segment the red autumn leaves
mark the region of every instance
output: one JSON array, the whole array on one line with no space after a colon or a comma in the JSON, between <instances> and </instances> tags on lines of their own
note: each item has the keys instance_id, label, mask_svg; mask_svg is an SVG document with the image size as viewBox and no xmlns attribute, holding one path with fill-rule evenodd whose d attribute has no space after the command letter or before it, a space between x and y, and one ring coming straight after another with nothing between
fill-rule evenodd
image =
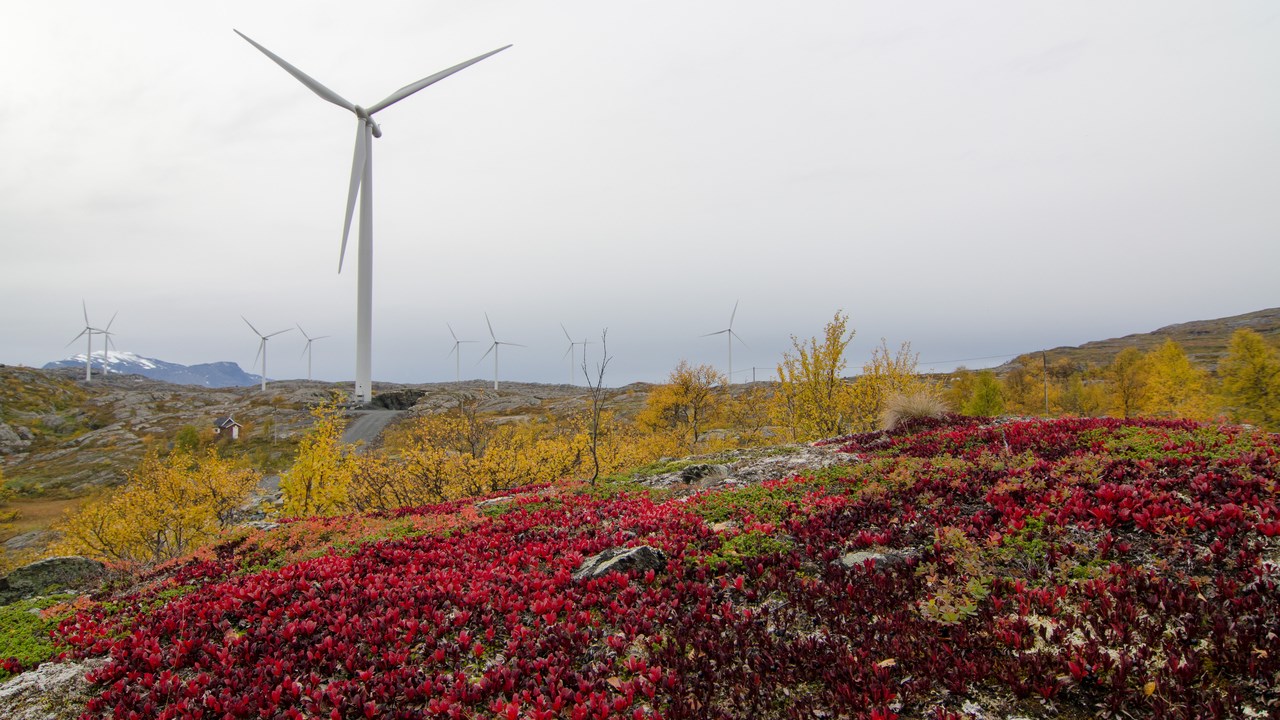
<instances>
[{"instance_id":1,"label":"red autumn leaves","mask_svg":"<svg viewBox=\"0 0 1280 720\"><path fill-rule=\"evenodd\" d=\"M1280 524L1276 436L1179 422L1061 420L986 427L967 421L908 435L874 434L843 439L843 450L861 458L846 477L771 481L737 506L716 495L687 500L580 494L530 495L491 521L445 522L470 505L451 504L401 512L441 520L439 532L374 542L268 570L245 571L263 558L256 540L226 547L177 568L163 585L133 597L123 610L100 607L63 624L58 635L81 655L109 653L111 661L93 676L102 690L88 710L91 717L715 718L840 716L890 718L903 714L957 718L967 693L1172 717L1238 713L1274 700L1280 656L1276 554ZM661 548L669 559L666 570L576 582L569 576L584 558L610 547L643 545ZM908 553L911 561L844 567L836 561L847 551L866 548ZM709 513L731 506L738 526L712 531Z\"/></svg>"}]
</instances>

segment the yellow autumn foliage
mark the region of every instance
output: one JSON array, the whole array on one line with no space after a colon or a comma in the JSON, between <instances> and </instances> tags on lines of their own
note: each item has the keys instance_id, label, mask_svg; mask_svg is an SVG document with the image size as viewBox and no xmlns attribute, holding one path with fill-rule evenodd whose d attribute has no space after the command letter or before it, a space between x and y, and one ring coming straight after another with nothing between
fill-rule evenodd
<instances>
[{"instance_id":1,"label":"yellow autumn foliage","mask_svg":"<svg viewBox=\"0 0 1280 720\"><path fill-rule=\"evenodd\" d=\"M341 443L345 423L340 410L333 401L316 406L312 411L315 422L299 443L297 456L291 469L281 477L280 488L283 498L282 515L290 517L303 517L319 515L336 515L350 512L348 489L351 483L352 465Z\"/></svg>"},{"instance_id":2,"label":"yellow autumn foliage","mask_svg":"<svg viewBox=\"0 0 1280 720\"><path fill-rule=\"evenodd\" d=\"M792 335L793 350L785 353L777 368L779 387L774 399L774 415L777 422L788 430L792 441L807 441L841 434L848 419L852 403L851 386L842 376L847 364L843 354L854 336L854 330L847 329L848 316L839 310L824 328L822 340L815 337L803 341Z\"/></svg>"},{"instance_id":3,"label":"yellow autumn foliage","mask_svg":"<svg viewBox=\"0 0 1280 720\"><path fill-rule=\"evenodd\" d=\"M897 351L891 353L883 337L880 346L874 349L871 358L864 364L862 374L853 381L848 393L849 405L846 411L848 415L847 427L854 432L868 432L879 429L884 414L891 398L917 395L926 391L928 386L915 374L919 355L912 352L910 342L904 342Z\"/></svg>"},{"instance_id":4,"label":"yellow autumn foliage","mask_svg":"<svg viewBox=\"0 0 1280 720\"><path fill-rule=\"evenodd\" d=\"M1179 344L1171 339L1146 355L1148 371L1147 384L1147 393L1142 410L1144 414L1157 417L1171 417L1201 420L1210 418L1215 410L1210 391L1210 379L1207 373L1193 365Z\"/></svg>"},{"instance_id":5,"label":"yellow autumn foliage","mask_svg":"<svg viewBox=\"0 0 1280 720\"><path fill-rule=\"evenodd\" d=\"M646 399L645 407L637 416L637 424L652 433L672 433L684 438L689 450L696 448L702 439L702 434L718 416L723 400L721 389L726 385L727 379L710 365L693 365L682 359L668 377L667 382L654 388Z\"/></svg>"},{"instance_id":6,"label":"yellow autumn foliage","mask_svg":"<svg viewBox=\"0 0 1280 720\"><path fill-rule=\"evenodd\" d=\"M121 487L83 505L54 527L63 537L54 547L55 552L84 555L100 559L135 564L152 564L183 555L211 539L233 522L236 509L243 503L258 481L255 472L222 458L211 448L200 455L179 449L165 457L153 452L145 457Z\"/></svg>"}]
</instances>

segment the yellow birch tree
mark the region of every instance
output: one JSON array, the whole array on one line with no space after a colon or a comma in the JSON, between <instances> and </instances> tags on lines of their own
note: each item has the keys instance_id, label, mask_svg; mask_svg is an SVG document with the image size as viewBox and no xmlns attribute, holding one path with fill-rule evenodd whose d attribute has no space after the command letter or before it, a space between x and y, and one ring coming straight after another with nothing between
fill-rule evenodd
<instances>
[{"instance_id":1,"label":"yellow birch tree","mask_svg":"<svg viewBox=\"0 0 1280 720\"><path fill-rule=\"evenodd\" d=\"M349 511L348 490L351 480L351 467L340 442L345 424L341 412L334 402L326 402L311 410L316 421L299 443L297 457L291 469L281 477L280 487L283 497L282 513L286 516L299 517L318 515L338 515Z\"/></svg>"}]
</instances>

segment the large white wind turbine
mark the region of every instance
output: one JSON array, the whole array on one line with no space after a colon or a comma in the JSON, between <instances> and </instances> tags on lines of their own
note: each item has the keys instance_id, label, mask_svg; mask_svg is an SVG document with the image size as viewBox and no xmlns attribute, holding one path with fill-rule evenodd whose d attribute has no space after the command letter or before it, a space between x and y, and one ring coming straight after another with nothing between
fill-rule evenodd
<instances>
[{"instance_id":1,"label":"large white wind turbine","mask_svg":"<svg viewBox=\"0 0 1280 720\"><path fill-rule=\"evenodd\" d=\"M446 324L454 340L452 350L446 355L446 359L450 355L456 355L456 376L455 381L460 383L460 345L464 343L474 343L480 341L472 340L460 340L448 322Z\"/></svg>"},{"instance_id":2,"label":"large white wind turbine","mask_svg":"<svg viewBox=\"0 0 1280 720\"><path fill-rule=\"evenodd\" d=\"M299 324L296 325L306 340L305 346L302 353L306 355L308 360L308 370L307 381L312 380L312 343L317 340L321 339L325 339L331 336L322 336L312 337L306 334ZM265 381L265 373L264 375L264 383Z\"/></svg>"},{"instance_id":3,"label":"large white wind turbine","mask_svg":"<svg viewBox=\"0 0 1280 720\"><path fill-rule=\"evenodd\" d=\"M258 352L255 358L254 364L256 365L260 357L262 362L261 390L265 392L267 377L267 340L272 337L292 330L287 329L264 335L257 330L243 315L242 320L258 335L260 339Z\"/></svg>"},{"instance_id":4,"label":"large white wind turbine","mask_svg":"<svg viewBox=\"0 0 1280 720\"><path fill-rule=\"evenodd\" d=\"M723 334L727 334L728 344L728 371L726 375L726 384L732 384L732 354L733 340L736 338L744 347L748 347L744 341L737 334L733 329L733 324L739 301L735 301L728 328L723 330L705 334L701 337L708 337Z\"/></svg>"},{"instance_id":5,"label":"large white wind turbine","mask_svg":"<svg viewBox=\"0 0 1280 720\"><path fill-rule=\"evenodd\" d=\"M586 346L591 343L585 340L580 342L573 341L567 330L563 324L561 324L562 330L569 343L565 356L569 358L569 385L574 385L573 381L575 366L574 348L578 345L584 346L584 364L586 360Z\"/></svg>"},{"instance_id":6,"label":"large white wind turbine","mask_svg":"<svg viewBox=\"0 0 1280 720\"><path fill-rule=\"evenodd\" d=\"M485 317L491 337L492 343L487 351L476 364L480 362L492 352L494 356L494 390L499 390L498 373L498 349L500 345L509 345L517 347L528 347L520 344L498 341L493 330L492 325L486 313Z\"/></svg>"},{"instance_id":7,"label":"large white wind turbine","mask_svg":"<svg viewBox=\"0 0 1280 720\"><path fill-rule=\"evenodd\" d=\"M357 133L351 171L339 263L341 270L357 194L361 200L359 229L357 283L356 374L355 396L358 402L369 402L372 397L371 372L372 224L372 139L382 136L380 128L371 118L375 113L449 76L509 47L505 46L419 80L396 91L383 100L367 108L351 103L268 50L236 30L237 34L254 46L321 98L354 113L357 118Z\"/></svg>"},{"instance_id":8,"label":"large white wind turbine","mask_svg":"<svg viewBox=\"0 0 1280 720\"><path fill-rule=\"evenodd\" d=\"M82 299L82 310L85 323L84 328L67 345L68 347L81 337L87 337L87 347L85 356L86 360L86 371L85 378L86 382L91 382L92 340L93 334L107 332L93 327L92 326L87 315L87 306ZM112 323L115 317L113 314Z\"/></svg>"}]
</instances>

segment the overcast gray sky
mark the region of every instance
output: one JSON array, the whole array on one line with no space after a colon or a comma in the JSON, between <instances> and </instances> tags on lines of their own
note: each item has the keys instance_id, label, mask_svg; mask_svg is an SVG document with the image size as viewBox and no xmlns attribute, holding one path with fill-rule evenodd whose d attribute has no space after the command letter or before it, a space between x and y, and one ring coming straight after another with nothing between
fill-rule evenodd
<instances>
[{"instance_id":1,"label":"overcast gray sky","mask_svg":"<svg viewBox=\"0 0 1280 720\"><path fill-rule=\"evenodd\" d=\"M257 343L240 314L268 333L299 323L310 333L335 336L315 345L316 376L339 381L354 376L355 254L341 276L336 269L355 122L348 112L322 101L232 32L237 28L353 102L370 105L404 84L510 42L515 46L378 114L385 136L375 142L374 379L413 382L453 379L447 321L465 338L486 340L485 311L502 339L530 346L503 351L504 378L563 383L568 371L561 322L579 339L609 328L612 384L662 379L681 358L725 366L724 342L698 335L722 329L739 299L734 369L774 366L792 335L813 336L839 307L851 315L854 367L879 340L911 341L924 362L997 355L1081 342L1280 305L1280 7L1273 2L815 2L383 1L358 11L348 2L115 2L51 0L0 5L0 363L37 365L71 354L83 297L98 325L116 311L119 348L175 362L253 361ZM304 376L297 331L272 340L272 377ZM490 376L479 344L464 347L464 377Z\"/></svg>"}]
</instances>

